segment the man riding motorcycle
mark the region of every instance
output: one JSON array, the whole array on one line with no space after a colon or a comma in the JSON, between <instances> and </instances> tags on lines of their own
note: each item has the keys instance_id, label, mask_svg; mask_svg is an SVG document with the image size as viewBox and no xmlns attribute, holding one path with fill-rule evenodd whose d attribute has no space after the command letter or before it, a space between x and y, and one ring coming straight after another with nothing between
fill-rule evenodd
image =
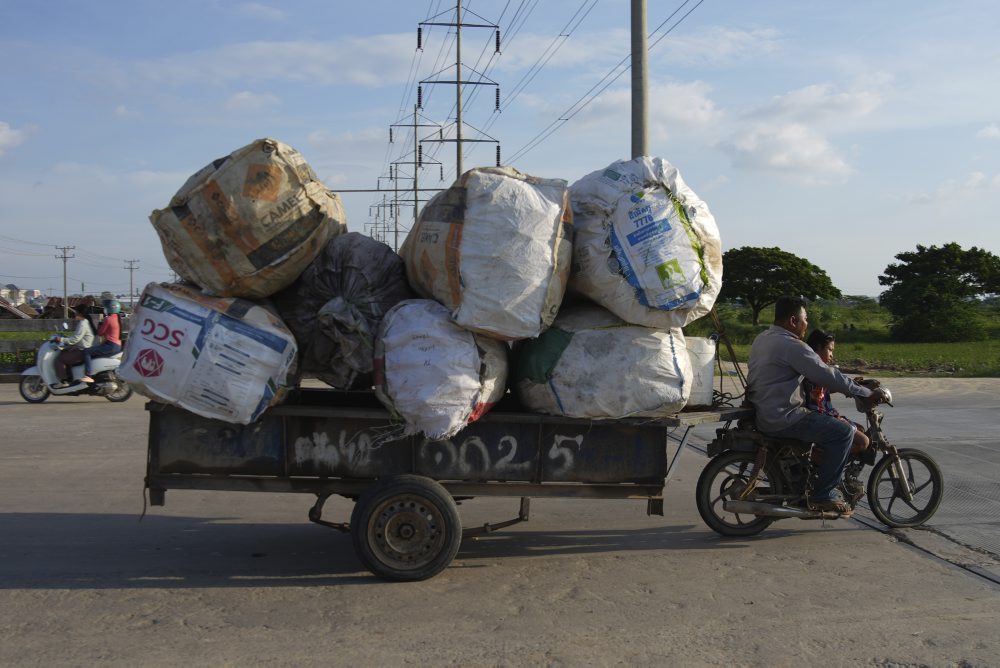
<instances>
[{"instance_id":1,"label":"man riding motorcycle","mask_svg":"<svg viewBox=\"0 0 1000 668\"><path fill-rule=\"evenodd\" d=\"M828 415L808 410L802 387L802 377L828 389L875 402L885 400L881 390L873 390L854 382L837 369L826 364L803 340L809 325L804 300L784 295L777 300L773 325L755 338L749 355L747 398L755 408L757 428L765 434L776 437L796 439L813 443L823 452L809 506L819 510L846 513L850 509L837 488L842 481L856 426Z\"/></svg>"}]
</instances>

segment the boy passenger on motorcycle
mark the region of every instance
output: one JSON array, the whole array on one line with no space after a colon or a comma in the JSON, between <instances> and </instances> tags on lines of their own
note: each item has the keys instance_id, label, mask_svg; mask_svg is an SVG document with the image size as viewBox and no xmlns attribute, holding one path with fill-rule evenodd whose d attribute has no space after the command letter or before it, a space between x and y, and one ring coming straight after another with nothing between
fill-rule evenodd
<instances>
[{"instance_id":1,"label":"boy passenger on motorcycle","mask_svg":"<svg viewBox=\"0 0 1000 668\"><path fill-rule=\"evenodd\" d=\"M829 415L854 425L856 429L850 453L851 456L860 455L866 464L874 464L874 450L868 450L869 444L869 437L865 434L863 426L850 420L839 412L833 405L829 391L824 387L807 379L803 380L803 388L806 398L806 407L811 410ZM820 329L815 329L806 340L807 345L814 350L823 362L832 366L836 341L835 336Z\"/></svg>"},{"instance_id":2,"label":"boy passenger on motorcycle","mask_svg":"<svg viewBox=\"0 0 1000 668\"><path fill-rule=\"evenodd\" d=\"M747 398L756 410L756 425L761 432L774 437L795 439L815 444L823 453L809 503L817 510L845 513L850 509L837 488L841 484L856 430L854 425L831 416L807 409L802 383L803 379L849 396L867 398L877 403L885 397L879 389L872 390L857 383L826 363L802 340L809 326L804 300L784 295L776 301L774 324L755 338L749 354Z\"/></svg>"},{"instance_id":3,"label":"boy passenger on motorcycle","mask_svg":"<svg viewBox=\"0 0 1000 668\"><path fill-rule=\"evenodd\" d=\"M60 380L51 387L55 389L67 387L68 369L84 361L84 349L92 345L95 337L93 326L86 314L86 306L79 305L74 309L75 329L73 335L66 337L56 337L57 341L62 343L64 347L55 360L54 365L55 376Z\"/></svg>"}]
</instances>

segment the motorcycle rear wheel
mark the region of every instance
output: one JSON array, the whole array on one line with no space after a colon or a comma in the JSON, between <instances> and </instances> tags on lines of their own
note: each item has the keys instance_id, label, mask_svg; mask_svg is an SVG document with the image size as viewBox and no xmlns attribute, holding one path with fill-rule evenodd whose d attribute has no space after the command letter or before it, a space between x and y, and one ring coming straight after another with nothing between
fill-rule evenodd
<instances>
[{"instance_id":1,"label":"motorcycle rear wheel","mask_svg":"<svg viewBox=\"0 0 1000 668\"><path fill-rule=\"evenodd\" d=\"M30 403L39 403L43 402L50 396L50 392L45 382L41 376L33 375L21 376L19 387L20 393L23 399Z\"/></svg>"},{"instance_id":2,"label":"motorcycle rear wheel","mask_svg":"<svg viewBox=\"0 0 1000 668\"><path fill-rule=\"evenodd\" d=\"M771 524L775 519L747 514L738 514L725 511L723 505L726 500L735 500L745 488L753 472L756 454L751 452L728 451L710 460L699 477L696 489L696 498L699 514L709 527L723 536L736 537L745 537L758 534ZM773 495L782 493L780 478L775 475L772 467L768 463L753 492L743 499L750 501L759 500L761 494Z\"/></svg>"},{"instance_id":3,"label":"motorcycle rear wheel","mask_svg":"<svg viewBox=\"0 0 1000 668\"><path fill-rule=\"evenodd\" d=\"M133 390L126 382L120 379L116 379L114 382L116 383L116 389L104 397L111 402L123 402L127 400L132 396Z\"/></svg>"},{"instance_id":4,"label":"motorcycle rear wheel","mask_svg":"<svg viewBox=\"0 0 1000 668\"><path fill-rule=\"evenodd\" d=\"M927 454L917 449L904 448L898 450L899 464L911 490L911 499L907 500L898 471L894 465L896 458L888 454L876 464L869 477L867 487L868 506L879 521L892 528L914 527L925 523L936 511L943 497L943 475L937 463Z\"/></svg>"}]
</instances>

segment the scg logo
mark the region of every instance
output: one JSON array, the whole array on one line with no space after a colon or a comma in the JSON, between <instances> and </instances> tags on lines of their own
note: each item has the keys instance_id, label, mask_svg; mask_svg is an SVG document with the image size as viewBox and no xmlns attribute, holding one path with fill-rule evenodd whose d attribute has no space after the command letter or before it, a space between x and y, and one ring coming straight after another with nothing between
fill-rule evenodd
<instances>
[{"instance_id":1,"label":"scg logo","mask_svg":"<svg viewBox=\"0 0 1000 668\"><path fill-rule=\"evenodd\" d=\"M149 337L156 341L164 342L171 347L179 347L184 336L184 332L180 330L172 330L163 323L158 323L148 318L143 321L140 333L144 336Z\"/></svg>"}]
</instances>

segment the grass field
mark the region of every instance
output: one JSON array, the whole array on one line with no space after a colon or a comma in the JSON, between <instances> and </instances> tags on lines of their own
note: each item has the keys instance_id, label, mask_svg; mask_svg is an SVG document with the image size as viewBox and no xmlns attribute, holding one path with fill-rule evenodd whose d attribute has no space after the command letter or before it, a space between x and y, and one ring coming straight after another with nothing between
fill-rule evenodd
<instances>
[{"instance_id":1,"label":"grass field","mask_svg":"<svg viewBox=\"0 0 1000 668\"><path fill-rule=\"evenodd\" d=\"M1000 377L1000 340L965 343L915 344L849 342L837 343L834 363L847 373L866 373L877 372L883 375L918 375L960 377ZM750 344L733 344L739 362L746 362Z\"/></svg>"}]
</instances>

